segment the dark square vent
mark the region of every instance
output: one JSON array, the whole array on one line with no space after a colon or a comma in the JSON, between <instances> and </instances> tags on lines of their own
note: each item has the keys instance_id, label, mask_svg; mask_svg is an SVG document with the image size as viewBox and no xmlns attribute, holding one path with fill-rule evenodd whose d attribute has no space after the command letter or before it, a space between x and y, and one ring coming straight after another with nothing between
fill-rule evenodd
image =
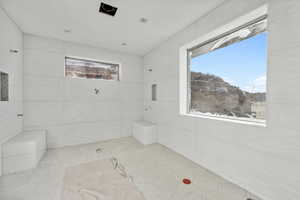
<instances>
[{"instance_id":1,"label":"dark square vent","mask_svg":"<svg viewBox=\"0 0 300 200\"><path fill-rule=\"evenodd\" d=\"M116 12L117 12L118 8L105 3L101 2L99 10L100 13L103 13L111 16L115 16Z\"/></svg>"}]
</instances>

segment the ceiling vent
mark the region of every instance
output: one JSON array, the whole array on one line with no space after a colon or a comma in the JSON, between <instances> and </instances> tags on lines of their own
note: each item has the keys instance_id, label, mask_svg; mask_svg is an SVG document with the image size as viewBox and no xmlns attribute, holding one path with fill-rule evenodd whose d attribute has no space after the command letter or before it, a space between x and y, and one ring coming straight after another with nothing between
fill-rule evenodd
<instances>
[{"instance_id":1,"label":"ceiling vent","mask_svg":"<svg viewBox=\"0 0 300 200\"><path fill-rule=\"evenodd\" d=\"M116 12L117 12L118 8L105 3L101 2L99 12L102 13L112 16L115 16Z\"/></svg>"}]
</instances>

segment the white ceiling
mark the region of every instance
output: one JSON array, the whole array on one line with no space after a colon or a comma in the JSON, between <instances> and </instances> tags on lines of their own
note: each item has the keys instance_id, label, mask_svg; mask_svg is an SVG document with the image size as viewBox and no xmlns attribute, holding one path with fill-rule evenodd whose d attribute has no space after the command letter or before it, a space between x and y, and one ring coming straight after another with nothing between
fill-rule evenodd
<instances>
[{"instance_id":1,"label":"white ceiling","mask_svg":"<svg viewBox=\"0 0 300 200\"><path fill-rule=\"evenodd\" d=\"M12 19L17 23L24 32L49 37L86 44L103 47L108 49L140 55L144 55L169 37L182 29L223 2L225 0L104 0L104 2L111 4L119 8L115 17L101 14L98 11L101 0L0 0L1 5ZM139 21L142 17L147 18L148 22L143 24ZM65 33L63 29L70 29L72 33ZM128 44L127 46L121 46L124 42Z\"/></svg>"}]
</instances>

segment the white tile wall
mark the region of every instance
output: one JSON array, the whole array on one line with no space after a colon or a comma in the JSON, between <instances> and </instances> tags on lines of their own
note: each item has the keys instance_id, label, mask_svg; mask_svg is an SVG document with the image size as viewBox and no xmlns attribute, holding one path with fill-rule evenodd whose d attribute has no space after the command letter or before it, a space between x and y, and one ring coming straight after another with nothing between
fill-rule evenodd
<instances>
[{"instance_id":1,"label":"white tile wall","mask_svg":"<svg viewBox=\"0 0 300 200\"><path fill-rule=\"evenodd\" d=\"M267 200L296 200L300 199L300 161L299 157L300 151L300 127L299 123L300 97L299 93L300 71L299 65L300 41L299 34L300 0L255 0L249 1L229 0L184 30L175 35L144 57L144 68L145 107L152 108L144 113L144 119L158 123L159 142L182 154L203 166L255 193ZM183 45L190 42L244 14L253 10L267 2L269 6L269 39L268 92L268 105L267 128L206 119L179 116L178 85L179 48ZM158 102L150 102L150 86L153 82L158 84ZM152 68L153 72L147 72L147 68Z\"/></svg>"},{"instance_id":2,"label":"white tile wall","mask_svg":"<svg viewBox=\"0 0 300 200\"><path fill-rule=\"evenodd\" d=\"M141 57L108 51L104 49L70 43L52 39L39 37L25 34L24 40L24 129L47 129L48 133L48 146L52 148L70 145L93 142L131 135L131 126L133 121L143 119L143 69ZM121 63L121 82L116 82L97 80L73 79L64 77L64 56L73 56L85 58L89 58L102 61L109 61ZM94 95L94 88L100 88L100 95Z\"/></svg>"},{"instance_id":3,"label":"white tile wall","mask_svg":"<svg viewBox=\"0 0 300 200\"><path fill-rule=\"evenodd\" d=\"M22 33L19 29L9 18L4 11L0 8L0 49L0 70L9 74L9 102L0 102L0 176L1 174L1 149L2 151L1 145L7 140L21 132L23 124L22 119L17 117L18 114L23 112L22 107L22 85L23 79L22 75L23 53L23 37ZM10 49L15 49L19 50L19 53L10 53Z\"/></svg>"},{"instance_id":4,"label":"white tile wall","mask_svg":"<svg viewBox=\"0 0 300 200\"><path fill-rule=\"evenodd\" d=\"M22 121L16 118L16 113L22 113L22 97L24 97L24 129L48 129L48 147L58 147L127 136L131 135L131 125L134 120L146 119L158 124L159 142L180 153L203 166L259 195L267 200L277 200L282 199L295 200L300 198L300 157L300 130L298 115L300 108L299 82L300 78L299 58L300 46L299 32L300 4L299 0L254 0L250 1L228 0L228 1L171 38L142 58L92 47L25 34L24 43L24 73L22 69L22 51L17 55L13 55L8 52L9 48L22 49L22 34L0 8L0 21L1 27L0 36L0 69L10 73L11 101L7 103L0 101L0 141L16 134L22 130ZM178 83L179 47L229 22L235 18L267 2L269 6L269 57L268 80L268 124L267 128L203 119L179 116L178 93ZM122 64L121 82L109 82L97 80L68 79L64 77L64 55L118 62ZM158 84L158 102L151 102L150 90L152 83ZM93 92L93 88L100 88L100 95L96 96ZM24 95L22 93L22 72L24 75ZM144 106L148 108L143 114ZM153 72L147 72L150 67Z\"/></svg>"}]
</instances>

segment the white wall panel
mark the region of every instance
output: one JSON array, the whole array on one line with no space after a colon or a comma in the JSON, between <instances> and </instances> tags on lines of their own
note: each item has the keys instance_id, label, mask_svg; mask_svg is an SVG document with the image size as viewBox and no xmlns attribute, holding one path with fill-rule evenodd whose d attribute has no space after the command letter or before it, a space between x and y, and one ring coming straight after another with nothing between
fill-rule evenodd
<instances>
[{"instance_id":1,"label":"white wall panel","mask_svg":"<svg viewBox=\"0 0 300 200\"><path fill-rule=\"evenodd\" d=\"M159 142L182 154L210 170L268 200L278 200L282 199L295 200L300 199L300 176L299 172L300 164L299 160L300 148L300 126L299 121L300 99L300 67L299 50L300 40L299 35L300 1L296 0L283 1L279 0L255 0L251 1L229 0L188 27L175 35L145 56L144 63L145 108L151 108L144 112L144 119L158 123ZM179 51L180 47L259 7L268 2L269 25L268 54L268 106L267 127L260 127L208 119L183 116L179 116L179 69ZM152 102L150 96L150 85L158 83L158 102ZM148 67L154 70L148 73Z\"/></svg>"},{"instance_id":2,"label":"white wall panel","mask_svg":"<svg viewBox=\"0 0 300 200\"><path fill-rule=\"evenodd\" d=\"M4 11L0 8L0 49L0 71L8 73L9 77L9 101L7 102L0 101L0 176L1 174L1 144L21 132L23 124L22 118L18 118L17 115L23 113L22 104L23 78L22 74L23 68L23 37L22 33L12 20L8 17ZM15 49L19 51L18 53L11 53L10 50Z\"/></svg>"},{"instance_id":3,"label":"white wall panel","mask_svg":"<svg viewBox=\"0 0 300 200\"><path fill-rule=\"evenodd\" d=\"M62 41L30 35L25 35L24 49L25 53L24 70L24 115L25 113L24 125L25 129L46 129L50 148L93 142L131 135L131 129L132 121L143 119L143 73L142 58L137 56L114 52L99 48L70 43ZM121 63L121 81L119 82L100 80L68 78L64 77L64 56L72 56L103 61L108 61ZM101 90L97 96L94 92L95 87Z\"/></svg>"}]
</instances>

